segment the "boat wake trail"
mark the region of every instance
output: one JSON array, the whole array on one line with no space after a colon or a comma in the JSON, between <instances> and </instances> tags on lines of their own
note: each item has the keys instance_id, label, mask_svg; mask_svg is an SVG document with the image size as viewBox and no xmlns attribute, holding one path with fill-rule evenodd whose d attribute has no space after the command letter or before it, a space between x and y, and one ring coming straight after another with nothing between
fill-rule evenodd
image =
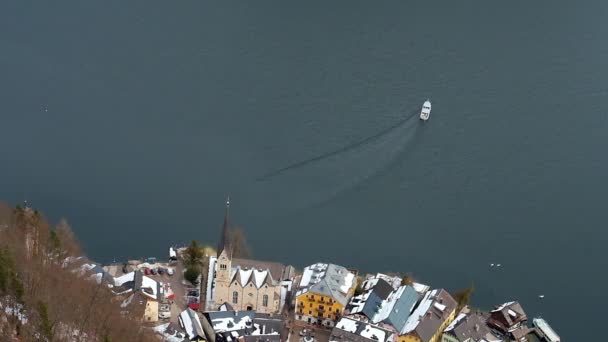
<instances>
[{"instance_id":1,"label":"boat wake trail","mask_svg":"<svg viewBox=\"0 0 608 342\"><path fill-rule=\"evenodd\" d=\"M257 178L257 181L263 181L279 175L287 171L299 168L339 154L347 152L374 141L396 129L413 118L416 117L419 111L416 109L411 112L403 119L381 131L373 135L335 150L331 151L297 162L288 165L282 168L275 170Z\"/></svg>"}]
</instances>

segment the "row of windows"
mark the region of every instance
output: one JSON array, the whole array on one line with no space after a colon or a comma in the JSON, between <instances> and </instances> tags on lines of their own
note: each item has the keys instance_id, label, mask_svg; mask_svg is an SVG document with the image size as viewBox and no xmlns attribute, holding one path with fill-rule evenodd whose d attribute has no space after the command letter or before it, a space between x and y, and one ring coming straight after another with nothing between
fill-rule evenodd
<instances>
[{"instance_id":1,"label":"row of windows","mask_svg":"<svg viewBox=\"0 0 608 342\"><path fill-rule=\"evenodd\" d=\"M239 295L237 291L234 291L233 294L233 298L232 302L235 304L238 304L238 299ZM268 295L263 295L262 304L265 307L269 306L268 305Z\"/></svg>"},{"instance_id":2,"label":"row of windows","mask_svg":"<svg viewBox=\"0 0 608 342\"><path fill-rule=\"evenodd\" d=\"M315 299L315 295L311 295L307 296L307 298L314 301ZM319 300L322 302L324 302L325 298L326 297L320 296L319 295ZM331 299L327 299L327 303L329 304L333 304L333 300Z\"/></svg>"},{"instance_id":3,"label":"row of windows","mask_svg":"<svg viewBox=\"0 0 608 342\"><path fill-rule=\"evenodd\" d=\"M325 315L321 313L320 313L315 317L321 318L325 318L330 319L337 320L339 315L338 314L334 315L330 314ZM299 311L299 314L304 314L303 310L301 308ZM310 309L308 312L308 315L313 315L313 313Z\"/></svg>"},{"instance_id":4,"label":"row of windows","mask_svg":"<svg viewBox=\"0 0 608 342\"><path fill-rule=\"evenodd\" d=\"M319 305L318 308L319 310L323 310L325 309L324 305ZM309 307L311 308L313 307L313 303L309 303ZM335 309L335 312L338 313L340 312L340 309ZM328 312L329 311L333 310L330 308L332 307L328 308Z\"/></svg>"}]
</instances>

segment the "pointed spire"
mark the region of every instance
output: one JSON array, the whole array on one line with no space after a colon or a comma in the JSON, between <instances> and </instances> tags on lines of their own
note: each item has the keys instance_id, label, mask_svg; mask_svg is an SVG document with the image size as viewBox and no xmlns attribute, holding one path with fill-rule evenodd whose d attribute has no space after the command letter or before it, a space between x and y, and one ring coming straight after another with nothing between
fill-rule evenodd
<instances>
[{"instance_id":1,"label":"pointed spire","mask_svg":"<svg viewBox=\"0 0 608 342\"><path fill-rule=\"evenodd\" d=\"M224 220L220 240L218 245L217 252L218 257L224 249L229 248L230 241L229 240L229 233L230 225L229 218L230 198L228 195L226 201L226 206Z\"/></svg>"}]
</instances>

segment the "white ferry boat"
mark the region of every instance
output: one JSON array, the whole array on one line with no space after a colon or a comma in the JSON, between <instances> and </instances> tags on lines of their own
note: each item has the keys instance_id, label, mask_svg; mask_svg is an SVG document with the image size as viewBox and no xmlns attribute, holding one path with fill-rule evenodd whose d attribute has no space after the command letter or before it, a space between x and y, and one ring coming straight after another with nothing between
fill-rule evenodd
<instances>
[{"instance_id":1,"label":"white ferry boat","mask_svg":"<svg viewBox=\"0 0 608 342\"><path fill-rule=\"evenodd\" d=\"M428 120L430 115L431 109L431 104L430 100L427 99L424 103L421 110L420 117L421 120L426 121Z\"/></svg>"}]
</instances>

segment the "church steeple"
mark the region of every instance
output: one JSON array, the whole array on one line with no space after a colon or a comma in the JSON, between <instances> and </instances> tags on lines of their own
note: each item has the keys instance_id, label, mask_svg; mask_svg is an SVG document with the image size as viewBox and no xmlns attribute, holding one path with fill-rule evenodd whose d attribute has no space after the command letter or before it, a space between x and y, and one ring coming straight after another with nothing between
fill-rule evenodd
<instances>
[{"instance_id":1,"label":"church steeple","mask_svg":"<svg viewBox=\"0 0 608 342\"><path fill-rule=\"evenodd\" d=\"M230 225L229 218L230 200L229 195L226 200L226 204L224 220L223 224L222 231L217 250L218 258L223 250L227 249L230 254L230 240L229 233Z\"/></svg>"}]
</instances>

